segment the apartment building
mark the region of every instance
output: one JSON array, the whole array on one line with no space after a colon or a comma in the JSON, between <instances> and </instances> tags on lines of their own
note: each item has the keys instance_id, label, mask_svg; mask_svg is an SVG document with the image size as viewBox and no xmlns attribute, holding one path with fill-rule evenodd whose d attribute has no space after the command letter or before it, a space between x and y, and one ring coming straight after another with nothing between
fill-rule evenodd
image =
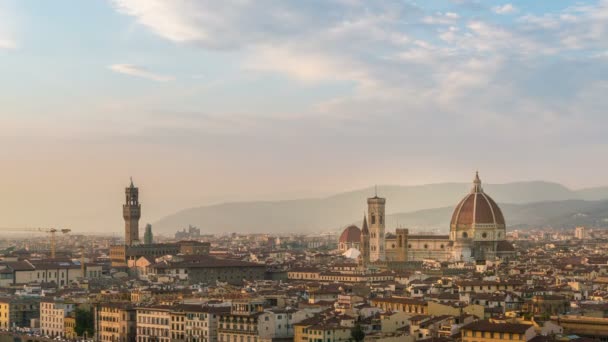
<instances>
[{"instance_id":1,"label":"apartment building","mask_svg":"<svg viewBox=\"0 0 608 342\"><path fill-rule=\"evenodd\" d=\"M258 342L258 324L260 315L264 313L263 300L251 299L247 300L240 300L232 302L230 313L224 314L220 316L218 328L218 338L219 342Z\"/></svg>"},{"instance_id":2,"label":"apartment building","mask_svg":"<svg viewBox=\"0 0 608 342\"><path fill-rule=\"evenodd\" d=\"M136 309L129 303L104 303L96 306L94 311L95 321L95 334L98 341L121 342L132 342L136 341Z\"/></svg>"},{"instance_id":3,"label":"apartment building","mask_svg":"<svg viewBox=\"0 0 608 342\"><path fill-rule=\"evenodd\" d=\"M8 329L14 327L31 327L31 320L40 317L40 300L35 298L13 297L2 297L0 300L0 329Z\"/></svg>"},{"instance_id":4,"label":"apartment building","mask_svg":"<svg viewBox=\"0 0 608 342\"><path fill-rule=\"evenodd\" d=\"M514 323L495 322L488 320L481 320L465 325L461 330L462 342L498 342L529 341L536 336L536 333L533 325Z\"/></svg>"},{"instance_id":5,"label":"apartment building","mask_svg":"<svg viewBox=\"0 0 608 342\"><path fill-rule=\"evenodd\" d=\"M40 325L41 333L46 336L57 337L65 337L65 319L76 307L75 303L58 299L44 298L40 304Z\"/></svg>"},{"instance_id":6,"label":"apartment building","mask_svg":"<svg viewBox=\"0 0 608 342\"><path fill-rule=\"evenodd\" d=\"M230 313L231 308L228 306L213 306L191 305L176 305L171 313L171 340L181 342L218 342L217 334L218 324L220 315Z\"/></svg>"},{"instance_id":7,"label":"apartment building","mask_svg":"<svg viewBox=\"0 0 608 342\"><path fill-rule=\"evenodd\" d=\"M171 313L173 310L173 306L163 305L153 305L155 306L136 307L136 320L137 342L167 342L171 341Z\"/></svg>"}]
</instances>

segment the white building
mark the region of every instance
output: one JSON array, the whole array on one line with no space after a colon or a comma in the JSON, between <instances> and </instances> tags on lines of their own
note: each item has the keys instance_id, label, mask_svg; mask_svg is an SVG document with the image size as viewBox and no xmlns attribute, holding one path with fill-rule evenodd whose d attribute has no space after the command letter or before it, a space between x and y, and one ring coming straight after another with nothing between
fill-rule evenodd
<instances>
[{"instance_id":1,"label":"white building","mask_svg":"<svg viewBox=\"0 0 608 342\"><path fill-rule=\"evenodd\" d=\"M584 240L587 239L588 236L587 235L588 233L586 228L582 226L575 228L575 238L580 240Z\"/></svg>"},{"instance_id":2,"label":"white building","mask_svg":"<svg viewBox=\"0 0 608 342\"><path fill-rule=\"evenodd\" d=\"M40 304L40 327L42 335L54 337L61 336L59 337L64 337L65 325L65 317L73 311L75 310L75 303L66 302L61 300L48 299L44 298Z\"/></svg>"}]
</instances>

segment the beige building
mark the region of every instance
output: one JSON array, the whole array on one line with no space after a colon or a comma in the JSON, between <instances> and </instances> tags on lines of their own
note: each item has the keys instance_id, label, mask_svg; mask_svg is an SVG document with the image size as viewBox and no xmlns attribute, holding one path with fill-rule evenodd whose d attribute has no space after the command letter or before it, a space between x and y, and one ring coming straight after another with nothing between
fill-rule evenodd
<instances>
[{"instance_id":1,"label":"beige building","mask_svg":"<svg viewBox=\"0 0 608 342\"><path fill-rule=\"evenodd\" d=\"M370 301L370 304L375 307L381 308L385 311L397 311L404 312L410 314L428 314L428 302L418 299L407 298L393 297L388 298L375 298Z\"/></svg>"},{"instance_id":2,"label":"beige building","mask_svg":"<svg viewBox=\"0 0 608 342\"><path fill-rule=\"evenodd\" d=\"M137 342L167 342L171 341L171 316L172 306L164 305L155 305L157 306L136 307L136 320Z\"/></svg>"},{"instance_id":3,"label":"beige building","mask_svg":"<svg viewBox=\"0 0 608 342\"><path fill-rule=\"evenodd\" d=\"M352 326L346 326L335 323L322 322L312 323L303 322L296 324L296 333L294 337L294 342L333 342L350 341Z\"/></svg>"},{"instance_id":4,"label":"beige building","mask_svg":"<svg viewBox=\"0 0 608 342\"><path fill-rule=\"evenodd\" d=\"M584 240L587 239L587 231L586 227L580 226L575 228L575 238L580 240Z\"/></svg>"},{"instance_id":5,"label":"beige building","mask_svg":"<svg viewBox=\"0 0 608 342\"><path fill-rule=\"evenodd\" d=\"M224 314L220 316L218 324L218 342L259 342L258 320L264 309L263 305L264 301L255 299L233 301L230 313Z\"/></svg>"},{"instance_id":6,"label":"beige building","mask_svg":"<svg viewBox=\"0 0 608 342\"><path fill-rule=\"evenodd\" d=\"M120 303L106 303L97 305L94 310L95 324L95 333L97 340L101 341L120 342L134 342L136 339L136 312L134 307L128 303Z\"/></svg>"},{"instance_id":7,"label":"beige building","mask_svg":"<svg viewBox=\"0 0 608 342\"><path fill-rule=\"evenodd\" d=\"M76 319L74 313L70 313L67 317L64 318L64 337L67 339L72 340L77 338L76 329L75 331L76 325Z\"/></svg>"},{"instance_id":8,"label":"beige building","mask_svg":"<svg viewBox=\"0 0 608 342\"><path fill-rule=\"evenodd\" d=\"M6 261L0 262L0 287L7 287L17 285L35 283L49 283L53 282L59 286L64 286L83 278L83 271L79 262L75 262L69 259L62 260L58 259L52 260L40 260L32 261L28 260L14 261ZM102 276L102 266L95 264L85 264L84 271L85 278L98 278Z\"/></svg>"},{"instance_id":9,"label":"beige building","mask_svg":"<svg viewBox=\"0 0 608 342\"><path fill-rule=\"evenodd\" d=\"M65 337L65 319L71 312L75 310L76 306L74 303L61 300L57 300L44 298L40 304L40 327L42 335L54 337Z\"/></svg>"},{"instance_id":10,"label":"beige building","mask_svg":"<svg viewBox=\"0 0 608 342\"><path fill-rule=\"evenodd\" d=\"M179 305L174 307L171 313L171 341L180 342L218 342L217 336L218 324L220 315L227 314L231 311L229 306L212 306L190 305Z\"/></svg>"},{"instance_id":11,"label":"beige building","mask_svg":"<svg viewBox=\"0 0 608 342\"><path fill-rule=\"evenodd\" d=\"M533 325L514 323L497 323L486 320L481 320L465 325L461 330L462 342L496 342L529 341L536 336L536 333Z\"/></svg>"}]
</instances>

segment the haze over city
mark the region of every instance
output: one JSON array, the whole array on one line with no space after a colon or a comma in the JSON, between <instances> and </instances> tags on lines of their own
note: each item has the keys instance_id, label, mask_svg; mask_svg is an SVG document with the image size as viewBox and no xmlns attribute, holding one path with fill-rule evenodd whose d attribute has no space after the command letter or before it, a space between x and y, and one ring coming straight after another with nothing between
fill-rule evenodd
<instances>
[{"instance_id":1,"label":"haze over city","mask_svg":"<svg viewBox=\"0 0 608 342\"><path fill-rule=\"evenodd\" d=\"M0 226L56 225L120 232L122 219L116 212L131 175L142 189L143 218L150 223L182 209L216 203L247 200L282 200L322 196L379 185L407 185L449 182L468 183L477 168L489 184L542 179L576 189L605 185L606 154L608 43L608 1L559 2L555 1L364 1L350 0L260 3L252 1L19 1L7 0L0 2L0 132L2 176L0 182Z\"/></svg>"},{"instance_id":2,"label":"haze over city","mask_svg":"<svg viewBox=\"0 0 608 342\"><path fill-rule=\"evenodd\" d=\"M608 114L608 0L46 0L0 0L0 342L608 342Z\"/></svg>"}]
</instances>

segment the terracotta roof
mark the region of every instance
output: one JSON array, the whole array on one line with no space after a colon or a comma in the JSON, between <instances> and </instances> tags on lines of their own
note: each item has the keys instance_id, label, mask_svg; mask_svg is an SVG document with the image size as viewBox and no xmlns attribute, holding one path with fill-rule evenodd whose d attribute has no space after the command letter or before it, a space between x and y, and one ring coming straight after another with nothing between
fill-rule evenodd
<instances>
[{"instance_id":1,"label":"terracotta roof","mask_svg":"<svg viewBox=\"0 0 608 342\"><path fill-rule=\"evenodd\" d=\"M468 324L461 329L469 330L487 332L510 333L524 334L532 325L513 323L494 323L488 320L481 320Z\"/></svg>"},{"instance_id":2,"label":"terracotta roof","mask_svg":"<svg viewBox=\"0 0 608 342\"><path fill-rule=\"evenodd\" d=\"M505 240L501 240L503 241L498 241L497 246L497 251L500 252L504 252L515 251L515 249L513 245L509 242Z\"/></svg>"},{"instance_id":3,"label":"terracotta roof","mask_svg":"<svg viewBox=\"0 0 608 342\"><path fill-rule=\"evenodd\" d=\"M452 215L451 224L452 229L454 229L458 226L469 226L475 224L488 224L505 225L505 219L500 209L494 200L484 192L481 186L481 182L477 176L473 187L470 193L465 196L456 207Z\"/></svg>"},{"instance_id":4,"label":"terracotta roof","mask_svg":"<svg viewBox=\"0 0 608 342\"><path fill-rule=\"evenodd\" d=\"M360 242L361 238L361 231L357 226L353 225L352 225L348 227L342 232L342 233L339 239L340 244L341 243L356 243Z\"/></svg>"}]
</instances>

